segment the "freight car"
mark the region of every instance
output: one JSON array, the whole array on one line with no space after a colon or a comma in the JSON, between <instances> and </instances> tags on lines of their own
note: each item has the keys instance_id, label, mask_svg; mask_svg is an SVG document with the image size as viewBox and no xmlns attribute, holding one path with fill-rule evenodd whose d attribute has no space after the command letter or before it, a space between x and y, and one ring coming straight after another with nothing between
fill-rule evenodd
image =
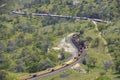
<instances>
[{"instance_id":1,"label":"freight car","mask_svg":"<svg viewBox=\"0 0 120 80\"><path fill-rule=\"evenodd\" d=\"M69 65L74 63L80 59L82 52L83 54L83 48L84 50L85 46L84 42L81 42L77 40L79 37L79 35L78 34L74 34L71 39L73 43L76 47L78 50L79 51L77 56L70 60L66 62L65 63L52 68L47 69L43 71L38 72L33 74L22 77L20 80L24 80L31 79L36 77L45 75L50 73L53 72L57 71L68 66L69 66Z\"/></svg>"}]
</instances>

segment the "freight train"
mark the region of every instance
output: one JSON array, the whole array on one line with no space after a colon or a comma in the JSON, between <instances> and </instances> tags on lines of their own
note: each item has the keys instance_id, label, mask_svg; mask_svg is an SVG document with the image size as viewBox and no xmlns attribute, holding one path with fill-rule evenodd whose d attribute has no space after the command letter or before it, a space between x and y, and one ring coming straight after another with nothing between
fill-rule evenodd
<instances>
[{"instance_id":1,"label":"freight train","mask_svg":"<svg viewBox=\"0 0 120 80\"><path fill-rule=\"evenodd\" d=\"M97 22L101 22L108 23L108 21L104 21L106 20L92 18L84 17L70 16L65 15L67 16L62 15L58 15L46 13L45 12L43 13L36 12L38 13L35 12L30 14L33 14L31 15L38 16L47 16L61 18L65 18L70 19L71 18L75 19L88 20L92 20ZM28 13L24 11L25 12L17 11L14 11L10 12L10 14L14 14L23 15L27 15Z\"/></svg>"},{"instance_id":2,"label":"freight train","mask_svg":"<svg viewBox=\"0 0 120 80\"><path fill-rule=\"evenodd\" d=\"M85 45L84 42L82 42L78 41L79 35L78 34L74 34L71 39L72 43L75 45L78 50L79 51L77 56L70 60L66 62L65 63L52 68L47 69L43 71L37 72L33 74L24 76L19 79L22 80L26 80L30 79L41 76L54 72L66 67L74 63L80 59L81 58L81 54L83 54L83 50L85 49Z\"/></svg>"},{"instance_id":3,"label":"freight train","mask_svg":"<svg viewBox=\"0 0 120 80\"><path fill-rule=\"evenodd\" d=\"M73 44L75 45L78 50L78 52L82 52L84 47L85 50L86 47L84 41L79 41L78 37L79 39L79 35L78 34L74 34L72 37L72 39L71 39Z\"/></svg>"}]
</instances>

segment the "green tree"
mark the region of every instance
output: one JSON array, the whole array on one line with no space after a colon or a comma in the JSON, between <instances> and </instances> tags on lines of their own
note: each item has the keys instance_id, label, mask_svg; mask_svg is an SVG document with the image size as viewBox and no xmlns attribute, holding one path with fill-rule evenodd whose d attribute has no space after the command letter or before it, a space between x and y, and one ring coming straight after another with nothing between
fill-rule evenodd
<instances>
[{"instance_id":1,"label":"green tree","mask_svg":"<svg viewBox=\"0 0 120 80\"><path fill-rule=\"evenodd\" d=\"M95 38L91 43L91 48L94 48L99 46L99 38Z\"/></svg>"},{"instance_id":2,"label":"green tree","mask_svg":"<svg viewBox=\"0 0 120 80\"><path fill-rule=\"evenodd\" d=\"M99 77L94 80L112 80L110 77L106 76L99 76Z\"/></svg>"},{"instance_id":3,"label":"green tree","mask_svg":"<svg viewBox=\"0 0 120 80\"><path fill-rule=\"evenodd\" d=\"M115 61L115 66L116 72L120 73L120 55L119 58L118 57Z\"/></svg>"},{"instance_id":4,"label":"green tree","mask_svg":"<svg viewBox=\"0 0 120 80\"><path fill-rule=\"evenodd\" d=\"M109 70L112 65L113 64L112 61L105 61L104 63L103 61L104 67L104 68L107 72L108 68Z\"/></svg>"},{"instance_id":5,"label":"green tree","mask_svg":"<svg viewBox=\"0 0 120 80\"><path fill-rule=\"evenodd\" d=\"M10 1L6 0L0 0L0 14L6 13L10 11L11 9L12 4L13 6L13 1L15 0L8 0Z\"/></svg>"},{"instance_id":6,"label":"green tree","mask_svg":"<svg viewBox=\"0 0 120 80\"><path fill-rule=\"evenodd\" d=\"M10 65L10 62L9 58L2 53L0 53L0 69L8 69Z\"/></svg>"},{"instance_id":7,"label":"green tree","mask_svg":"<svg viewBox=\"0 0 120 80\"><path fill-rule=\"evenodd\" d=\"M96 58L89 55L87 55L86 60L86 64L88 68L88 73L90 70L90 68L92 68L96 66L97 60Z\"/></svg>"},{"instance_id":8,"label":"green tree","mask_svg":"<svg viewBox=\"0 0 120 80\"><path fill-rule=\"evenodd\" d=\"M0 80L4 80L8 74L6 71L0 71Z\"/></svg>"}]
</instances>

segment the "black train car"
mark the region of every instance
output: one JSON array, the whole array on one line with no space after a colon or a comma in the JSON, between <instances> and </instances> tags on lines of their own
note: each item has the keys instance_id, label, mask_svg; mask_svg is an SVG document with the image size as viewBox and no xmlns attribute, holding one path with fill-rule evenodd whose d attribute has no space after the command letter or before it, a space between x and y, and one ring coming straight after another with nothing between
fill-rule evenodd
<instances>
[{"instance_id":1,"label":"black train car","mask_svg":"<svg viewBox=\"0 0 120 80\"><path fill-rule=\"evenodd\" d=\"M79 35L75 34L72 36L72 41L77 48L78 50L78 52L82 52L83 47L85 49L86 48L84 42L85 41L80 41L76 40L79 38Z\"/></svg>"}]
</instances>

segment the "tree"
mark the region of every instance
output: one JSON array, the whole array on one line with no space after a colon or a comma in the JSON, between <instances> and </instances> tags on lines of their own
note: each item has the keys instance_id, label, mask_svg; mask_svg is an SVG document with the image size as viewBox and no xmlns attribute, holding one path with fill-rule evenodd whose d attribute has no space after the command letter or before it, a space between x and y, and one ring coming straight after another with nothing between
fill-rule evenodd
<instances>
[{"instance_id":1,"label":"tree","mask_svg":"<svg viewBox=\"0 0 120 80\"><path fill-rule=\"evenodd\" d=\"M37 67L38 71L44 70L50 68L54 66L55 64L50 61L49 58L47 58L45 59L40 61Z\"/></svg>"},{"instance_id":2,"label":"tree","mask_svg":"<svg viewBox=\"0 0 120 80\"><path fill-rule=\"evenodd\" d=\"M87 55L86 60L86 64L88 68L88 73L90 70L90 68L92 68L96 66L97 60L96 58L91 56Z\"/></svg>"},{"instance_id":3,"label":"tree","mask_svg":"<svg viewBox=\"0 0 120 80\"><path fill-rule=\"evenodd\" d=\"M94 48L99 46L99 38L94 38L96 39L92 41L91 44L91 48Z\"/></svg>"},{"instance_id":4,"label":"tree","mask_svg":"<svg viewBox=\"0 0 120 80\"><path fill-rule=\"evenodd\" d=\"M10 11L11 7L13 4L13 0L0 0L0 14L6 13Z\"/></svg>"},{"instance_id":5,"label":"tree","mask_svg":"<svg viewBox=\"0 0 120 80\"><path fill-rule=\"evenodd\" d=\"M2 70L1 72L0 70L0 80L4 80L5 78L8 74L6 71Z\"/></svg>"},{"instance_id":6,"label":"tree","mask_svg":"<svg viewBox=\"0 0 120 80\"><path fill-rule=\"evenodd\" d=\"M5 70L1 70L0 73L0 80L20 80L18 79L17 78L17 77L12 75L6 71Z\"/></svg>"},{"instance_id":7,"label":"tree","mask_svg":"<svg viewBox=\"0 0 120 80\"><path fill-rule=\"evenodd\" d=\"M31 63L31 65L29 65L27 69L29 73L30 72L31 73L39 71L37 67L38 66L38 62L33 62L35 63ZM40 69L42 68L40 67L39 67ZM42 66L44 66L43 64Z\"/></svg>"},{"instance_id":8,"label":"tree","mask_svg":"<svg viewBox=\"0 0 120 80\"><path fill-rule=\"evenodd\" d=\"M58 55L59 60L63 60L65 58L64 53L64 49L61 49L59 54Z\"/></svg>"},{"instance_id":9,"label":"tree","mask_svg":"<svg viewBox=\"0 0 120 80\"><path fill-rule=\"evenodd\" d=\"M89 29L93 29L94 27L94 23L93 25L90 21L87 26L89 26Z\"/></svg>"},{"instance_id":10,"label":"tree","mask_svg":"<svg viewBox=\"0 0 120 80\"><path fill-rule=\"evenodd\" d=\"M0 69L8 69L10 65L10 59L9 61L8 57L5 56L4 53L0 53Z\"/></svg>"},{"instance_id":11,"label":"tree","mask_svg":"<svg viewBox=\"0 0 120 80\"><path fill-rule=\"evenodd\" d=\"M112 61L105 61L104 63L103 61L104 67L104 69L107 71L112 65L113 64Z\"/></svg>"},{"instance_id":12,"label":"tree","mask_svg":"<svg viewBox=\"0 0 120 80\"><path fill-rule=\"evenodd\" d=\"M9 41L7 47L7 52L11 52L15 50L16 46L16 42L14 41Z\"/></svg>"},{"instance_id":13,"label":"tree","mask_svg":"<svg viewBox=\"0 0 120 80\"><path fill-rule=\"evenodd\" d=\"M16 72L24 72L25 71L25 67L21 64L17 64L15 68L16 70Z\"/></svg>"},{"instance_id":14,"label":"tree","mask_svg":"<svg viewBox=\"0 0 120 80\"><path fill-rule=\"evenodd\" d=\"M79 34L81 35L84 34L84 31L82 30L81 29Z\"/></svg>"},{"instance_id":15,"label":"tree","mask_svg":"<svg viewBox=\"0 0 120 80\"><path fill-rule=\"evenodd\" d=\"M42 51L44 55L48 52L49 43L50 42L46 41L42 43Z\"/></svg>"},{"instance_id":16,"label":"tree","mask_svg":"<svg viewBox=\"0 0 120 80\"><path fill-rule=\"evenodd\" d=\"M116 72L120 73L120 55L115 61L115 68Z\"/></svg>"},{"instance_id":17,"label":"tree","mask_svg":"<svg viewBox=\"0 0 120 80\"><path fill-rule=\"evenodd\" d=\"M88 36L86 37L86 41L90 42L89 43L93 40L92 37Z\"/></svg>"},{"instance_id":18,"label":"tree","mask_svg":"<svg viewBox=\"0 0 120 80\"><path fill-rule=\"evenodd\" d=\"M97 78L93 80L112 80L110 77L106 76L100 76Z\"/></svg>"},{"instance_id":19,"label":"tree","mask_svg":"<svg viewBox=\"0 0 120 80\"><path fill-rule=\"evenodd\" d=\"M5 45L2 43L0 43L0 52L4 52L5 48Z\"/></svg>"}]
</instances>

